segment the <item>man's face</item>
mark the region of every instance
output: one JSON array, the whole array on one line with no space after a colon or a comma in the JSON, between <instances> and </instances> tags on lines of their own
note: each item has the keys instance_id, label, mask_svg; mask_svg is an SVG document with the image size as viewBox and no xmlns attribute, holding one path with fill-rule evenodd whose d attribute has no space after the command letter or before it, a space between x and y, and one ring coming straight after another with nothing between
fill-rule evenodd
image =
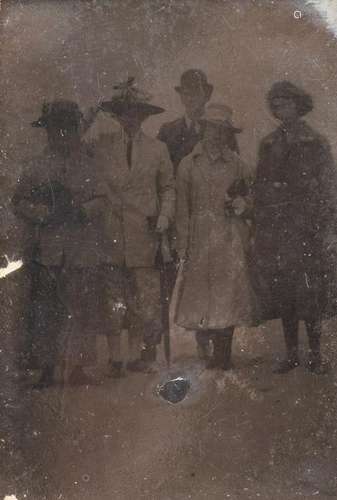
<instances>
[{"instance_id":1,"label":"man's face","mask_svg":"<svg viewBox=\"0 0 337 500\"><path fill-rule=\"evenodd\" d=\"M48 123L47 130L48 141L51 147L61 152L69 149L69 146L73 141L75 137L78 137L78 127L77 123L71 124L58 121Z\"/></svg>"},{"instance_id":2,"label":"man's face","mask_svg":"<svg viewBox=\"0 0 337 500\"><path fill-rule=\"evenodd\" d=\"M282 122L291 122L297 119L299 115L298 114L298 110L296 104L296 102L292 99L281 97L277 98L274 98L271 103L271 111L275 118L276 118Z\"/></svg>"},{"instance_id":3,"label":"man's face","mask_svg":"<svg viewBox=\"0 0 337 500\"><path fill-rule=\"evenodd\" d=\"M209 99L208 96L203 88L199 88L192 91L191 90L181 89L180 94L181 101L186 111L187 116L192 119L197 119L203 114L205 106Z\"/></svg>"},{"instance_id":4,"label":"man's face","mask_svg":"<svg viewBox=\"0 0 337 500\"><path fill-rule=\"evenodd\" d=\"M144 121L144 116L139 114L139 112L135 109L131 109L126 113L125 113L119 117L118 118L119 123L128 134L133 135L140 129L143 119Z\"/></svg>"}]
</instances>

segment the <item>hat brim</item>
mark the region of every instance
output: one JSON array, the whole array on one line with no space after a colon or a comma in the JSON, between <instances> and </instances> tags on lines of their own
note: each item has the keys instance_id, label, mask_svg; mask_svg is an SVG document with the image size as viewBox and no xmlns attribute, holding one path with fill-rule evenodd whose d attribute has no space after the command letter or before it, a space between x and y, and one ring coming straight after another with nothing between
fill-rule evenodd
<instances>
[{"instance_id":1,"label":"hat brim","mask_svg":"<svg viewBox=\"0 0 337 500\"><path fill-rule=\"evenodd\" d=\"M113 114L117 116L121 116L127 114L131 110L137 110L139 114L144 116L144 118L148 116L163 113L166 109L147 103L131 103L107 101L103 101L100 105L100 109L104 112Z\"/></svg>"},{"instance_id":2,"label":"hat brim","mask_svg":"<svg viewBox=\"0 0 337 500\"><path fill-rule=\"evenodd\" d=\"M181 93L182 91L191 92L192 92L199 87L185 86L175 86L174 88L177 93ZM207 83L202 85L206 92L210 94L213 92L214 86L211 84Z\"/></svg>"},{"instance_id":3,"label":"hat brim","mask_svg":"<svg viewBox=\"0 0 337 500\"><path fill-rule=\"evenodd\" d=\"M203 121L204 123L208 122L213 123L222 123L227 126L225 127L230 130L234 133L237 134L242 132L244 130L241 128L235 127L234 125L227 120L222 120L207 118L203 118L203 119L199 121Z\"/></svg>"}]
</instances>

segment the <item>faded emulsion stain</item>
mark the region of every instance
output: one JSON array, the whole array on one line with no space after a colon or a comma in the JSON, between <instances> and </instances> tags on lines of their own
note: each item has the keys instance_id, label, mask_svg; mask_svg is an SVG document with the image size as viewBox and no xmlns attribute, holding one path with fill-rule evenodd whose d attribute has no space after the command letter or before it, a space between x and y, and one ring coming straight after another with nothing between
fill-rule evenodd
<instances>
[{"instance_id":1,"label":"faded emulsion stain","mask_svg":"<svg viewBox=\"0 0 337 500\"><path fill-rule=\"evenodd\" d=\"M275 500L337 498L337 292L337 140L337 0L50 0L38 1L0 0L1 109L0 130L0 500L183 500L190 499Z\"/></svg>"}]
</instances>

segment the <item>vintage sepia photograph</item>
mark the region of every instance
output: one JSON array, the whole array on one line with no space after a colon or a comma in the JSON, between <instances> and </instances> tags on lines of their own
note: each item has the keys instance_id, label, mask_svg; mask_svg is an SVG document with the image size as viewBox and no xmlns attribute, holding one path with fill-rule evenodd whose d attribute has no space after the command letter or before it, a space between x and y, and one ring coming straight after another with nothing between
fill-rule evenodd
<instances>
[{"instance_id":1,"label":"vintage sepia photograph","mask_svg":"<svg viewBox=\"0 0 337 500\"><path fill-rule=\"evenodd\" d=\"M0 408L0 500L304 500L337 498L337 0L1 0L0 5Z\"/></svg>"}]
</instances>

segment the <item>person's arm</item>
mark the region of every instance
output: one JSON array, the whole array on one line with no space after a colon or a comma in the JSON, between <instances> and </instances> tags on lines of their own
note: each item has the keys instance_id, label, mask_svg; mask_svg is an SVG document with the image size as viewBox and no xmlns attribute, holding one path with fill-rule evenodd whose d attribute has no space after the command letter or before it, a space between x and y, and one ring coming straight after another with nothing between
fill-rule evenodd
<instances>
[{"instance_id":1,"label":"person's arm","mask_svg":"<svg viewBox=\"0 0 337 500\"><path fill-rule=\"evenodd\" d=\"M14 192L11 202L14 214L19 218L34 224L40 224L49 216L49 210L47 205L35 200L34 201L33 192L34 185L38 186L38 181L31 172L28 171L20 176L17 182L17 186Z\"/></svg>"},{"instance_id":2,"label":"person's arm","mask_svg":"<svg viewBox=\"0 0 337 500\"><path fill-rule=\"evenodd\" d=\"M175 213L175 199L176 197L172 163L171 163L168 152L167 147L163 145L160 156L159 162L158 179L157 177L158 194L160 202L160 213L158 218L157 227L157 232L163 232L167 230L169 226L169 223L173 221Z\"/></svg>"}]
</instances>

